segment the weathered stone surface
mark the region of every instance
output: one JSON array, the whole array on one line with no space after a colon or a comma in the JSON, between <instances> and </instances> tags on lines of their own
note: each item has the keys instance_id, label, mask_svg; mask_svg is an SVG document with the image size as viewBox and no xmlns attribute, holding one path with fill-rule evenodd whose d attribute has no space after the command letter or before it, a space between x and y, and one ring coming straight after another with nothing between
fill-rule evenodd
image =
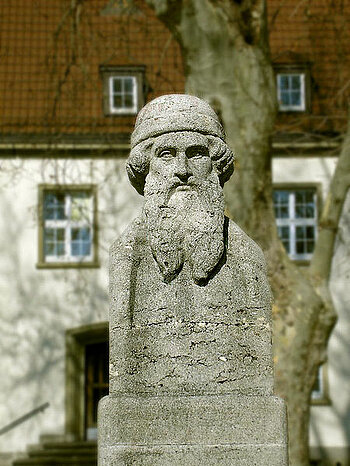
<instances>
[{"instance_id":1,"label":"weathered stone surface","mask_svg":"<svg viewBox=\"0 0 350 466\"><path fill-rule=\"evenodd\" d=\"M110 396L103 399L99 407L99 466L116 465L287 465L285 408L282 401L273 396L273 374L271 332L271 298L262 251L235 223L224 216L223 185L233 171L233 154L224 141L225 135L217 117L208 104L193 96L162 96L149 103L138 115L132 139L132 150L126 166L131 183L146 198L143 212L112 246L110 253Z\"/></svg>"},{"instance_id":2,"label":"weathered stone surface","mask_svg":"<svg viewBox=\"0 0 350 466\"><path fill-rule=\"evenodd\" d=\"M105 446L121 445L191 445L195 444L202 445L212 444L219 445L260 445L265 444L282 445L284 441L285 419L285 405L279 398L271 396L238 396L229 394L223 395L188 396L180 395L171 396L167 395L156 396L142 395L126 396L125 395L104 397L99 407L100 415L99 435L105 440ZM111 420L110 422L103 422L103 417L106 413Z\"/></svg>"},{"instance_id":3,"label":"weathered stone surface","mask_svg":"<svg viewBox=\"0 0 350 466\"><path fill-rule=\"evenodd\" d=\"M146 229L142 220L136 220L129 230L111 249L111 306L110 323L111 343L110 366L110 393L133 393L221 393L272 394L273 376L271 350L270 297L261 250L232 222L227 222L226 236L228 245L225 260L220 269L204 287L194 284L187 265L170 284L164 283L146 240ZM125 283L125 277L131 281L132 285ZM138 264L133 263L136 255Z\"/></svg>"},{"instance_id":4,"label":"weathered stone surface","mask_svg":"<svg viewBox=\"0 0 350 466\"><path fill-rule=\"evenodd\" d=\"M239 466L284 466L288 464L287 452L285 446L281 445L256 445L166 445L153 447L143 446L125 446L101 447L99 455L99 466L176 466L188 465L193 466L230 466L234 465Z\"/></svg>"}]
</instances>

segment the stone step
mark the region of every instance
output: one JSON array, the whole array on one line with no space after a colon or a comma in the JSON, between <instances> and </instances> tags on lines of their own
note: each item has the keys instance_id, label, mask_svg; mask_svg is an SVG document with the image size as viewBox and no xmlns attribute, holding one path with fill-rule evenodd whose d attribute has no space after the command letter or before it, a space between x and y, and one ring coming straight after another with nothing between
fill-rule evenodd
<instances>
[{"instance_id":1,"label":"stone step","mask_svg":"<svg viewBox=\"0 0 350 466\"><path fill-rule=\"evenodd\" d=\"M57 441L47 441L36 445L29 445L27 452L27 457L15 460L12 465L15 466L46 465L47 466L52 465L56 466L61 465L73 465L97 466L97 447L96 442L92 441L77 442Z\"/></svg>"},{"instance_id":2,"label":"stone step","mask_svg":"<svg viewBox=\"0 0 350 466\"><path fill-rule=\"evenodd\" d=\"M85 458L74 458L56 457L52 457L48 456L43 458L27 458L15 460L13 463L13 466L30 466L37 465L54 466L67 465L76 466L80 465L91 466L97 466L97 459Z\"/></svg>"},{"instance_id":3,"label":"stone step","mask_svg":"<svg viewBox=\"0 0 350 466\"><path fill-rule=\"evenodd\" d=\"M87 453L96 454L97 448L96 442L76 442L73 444L69 442L54 442L56 443L49 442L51 443L37 444L32 444L27 446L27 452L31 455L37 452L44 452L47 454L49 450L50 452L53 450L68 451L72 452Z\"/></svg>"},{"instance_id":4,"label":"stone step","mask_svg":"<svg viewBox=\"0 0 350 466\"><path fill-rule=\"evenodd\" d=\"M29 457L40 456L38 457L51 456L63 456L65 457L70 456L81 457L79 456L90 457L96 457L97 455L96 450L87 449L79 448L81 449L61 448L51 449L49 451L45 449L41 450L28 451Z\"/></svg>"},{"instance_id":5,"label":"stone step","mask_svg":"<svg viewBox=\"0 0 350 466\"><path fill-rule=\"evenodd\" d=\"M92 450L96 450L97 448L97 442L95 441L77 441L71 442L67 441L63 442L53 442L49 441L51 442L46 442L40 443L40 446L46 449L57 448L72 448L70 449L78 448L87 448Z\"/></svg>"}]
</instances>

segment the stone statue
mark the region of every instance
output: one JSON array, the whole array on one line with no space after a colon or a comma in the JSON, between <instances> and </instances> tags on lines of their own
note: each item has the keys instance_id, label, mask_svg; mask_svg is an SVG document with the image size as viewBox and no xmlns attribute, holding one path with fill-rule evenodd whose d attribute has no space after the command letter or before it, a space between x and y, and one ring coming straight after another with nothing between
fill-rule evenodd
<instances>
[{"instance_id":1,"label":"stone statue","mask_svg":"<svg viewBox=\"0 0 350 466\"><path fill-rule=\"evenodd\" d=\"M99 423L99 466L132 464L139 465L287 465L285 412L283 401L273 396L273 373L271 339L271 295L266 275L264 257L259 247L233 222L224 215L223 186L234 170L234 155L225 142L225 135L217 116L208 104L199 98L187 95L167 95L151 101L139 112L131 140L131 153L126 165L131 184L146 198L142 213L112 247L110 254L110 395L100 402Z\"/></svg>"}]
</instances>

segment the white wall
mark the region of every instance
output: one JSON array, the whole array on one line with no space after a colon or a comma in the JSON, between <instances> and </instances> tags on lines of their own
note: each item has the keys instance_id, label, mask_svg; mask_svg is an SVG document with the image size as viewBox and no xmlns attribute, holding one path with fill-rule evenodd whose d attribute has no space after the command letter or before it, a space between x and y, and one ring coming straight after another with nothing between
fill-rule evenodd
<instances>
[{"instance_id":1,"label":"white wall","mask_svg":"<svg viewBox=\"0 0 350 466\"><path fill-rule=\"evenodd\" d=\"M137 213L143 200L130 185L124 170L125 160L31 160L12 160L2 160L0 170L0 326L1 330L0 347L0 429L6 425L39 405L48 401L50 408L0 437L0 452L17 451L25 448L27 443L37 443L39 434L47 432L64 432L64 399L65 329L108 319L107 287L108 281L108 247ZM62 184L96 184L98 189L99 256L101 265L100 269L37 269L38 253L38 187L39 183Z\"/></svg>"}]
</instances>

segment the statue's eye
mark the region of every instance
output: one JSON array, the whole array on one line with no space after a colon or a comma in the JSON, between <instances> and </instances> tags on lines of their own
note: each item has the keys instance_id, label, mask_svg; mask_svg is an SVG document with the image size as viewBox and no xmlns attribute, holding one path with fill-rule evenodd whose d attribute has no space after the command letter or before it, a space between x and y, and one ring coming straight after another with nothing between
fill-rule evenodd
<instances>
[{"instance_id":1,"label":"statue's eye","mask_svg":"<svg viewBox=\"0 0 350 466\"><path fill-rule=\"evenodd\" d=\"M176 153L175 149L169 148L165 149L163 149L158 152L158 157L168 159L173 158L176 154Z\"/></svg>"},{"instance_id":2,"label":"statue's eye","mask_svg":"<svg viewBox=\"0 0 350 466\"><path fill-rule=\"evenodd\" d=\"M187 149L186 154L188 158L197 158L204 157L209 155L208 149L204 146L192 146Z\"/></svg>"}]
</instances>

